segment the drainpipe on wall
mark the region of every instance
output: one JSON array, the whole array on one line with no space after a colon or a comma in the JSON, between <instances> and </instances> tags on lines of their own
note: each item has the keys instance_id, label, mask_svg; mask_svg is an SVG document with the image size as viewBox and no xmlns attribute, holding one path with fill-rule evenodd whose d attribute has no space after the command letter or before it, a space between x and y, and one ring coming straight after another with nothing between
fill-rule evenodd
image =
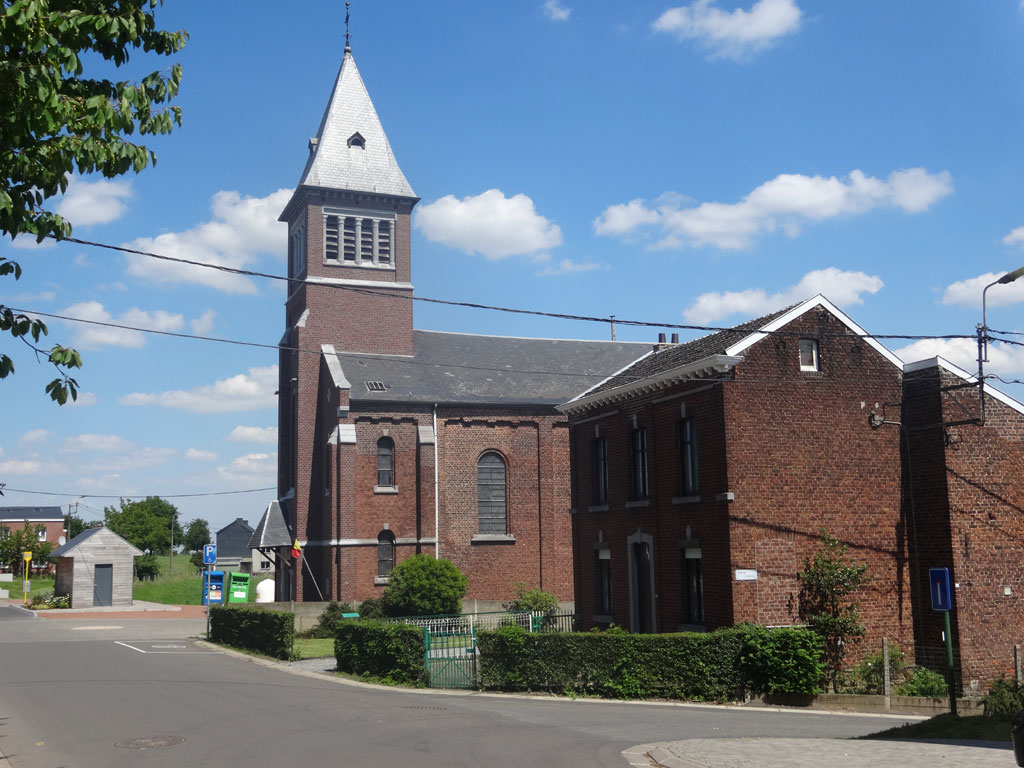
<instances>
[{"instance_id":1,"label":"drainpipe on wall","mask_svg":"<svg viewBox=\"0 0 1024 768\"><path fill-rule=\"evenodd\" d=\"M439 476L438 463L438 445L439 439L437 429L437 405L434 403L432 416L433 420L434 442L434 493L435 547L435 560L440 558L439 505L439 493L438 480Z\"/></svg>"}]
</instances>

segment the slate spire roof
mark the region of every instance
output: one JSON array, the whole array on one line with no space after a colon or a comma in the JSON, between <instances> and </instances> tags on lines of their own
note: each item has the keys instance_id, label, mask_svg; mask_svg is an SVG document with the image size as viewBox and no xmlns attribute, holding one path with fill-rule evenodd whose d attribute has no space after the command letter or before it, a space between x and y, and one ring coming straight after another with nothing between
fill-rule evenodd
<instances>
[{"instance_id":1,"label":"slate spire roof","mask_svg":"<svg viewBox=\"0 0 1024 768\"><path fill-rule=\"evenodd\" d=\"M324 113L315 139L311 141L311 151L298 185L409 197L416 196L398 165L376 111L363 82L350 49L346 47L343 59L331 96Z\"/></svg>"}]
</instances>

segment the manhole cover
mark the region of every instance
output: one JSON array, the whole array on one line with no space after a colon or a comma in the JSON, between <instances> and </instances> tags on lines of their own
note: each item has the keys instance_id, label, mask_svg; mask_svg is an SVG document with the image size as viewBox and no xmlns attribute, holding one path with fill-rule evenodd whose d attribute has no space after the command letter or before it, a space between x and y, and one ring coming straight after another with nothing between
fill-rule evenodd
<instances>
[{"instance_id":1,"label":"manhole cover","mask_svg":"<svg viewBox=\"0 0 1024 768\"><path fill-rule=\"evenodd\" d=\"M172 746L183 743L187 740L183 737L164 735L158 735L160 736L140 737L123 740L116 742L114 746L118 748L143 750L147 749Z\"/></svg>"},{"instance_id":2,"label":"manhole cover","mask_svg":"<svg viewBox=\"0 0 1024 768\"><path fill-rule=\"evenodd\" d=\"M431 711L446 711L445 707L438 706L424 705L410 705L408 706L404 706L401 708L410 710Z\"/></svg>"}]
</instances>

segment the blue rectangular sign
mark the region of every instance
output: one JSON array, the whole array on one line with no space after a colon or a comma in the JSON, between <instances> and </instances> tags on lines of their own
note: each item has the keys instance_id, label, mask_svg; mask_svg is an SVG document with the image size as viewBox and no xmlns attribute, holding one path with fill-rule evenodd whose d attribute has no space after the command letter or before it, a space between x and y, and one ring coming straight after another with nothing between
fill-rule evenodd
<instances>
[{"instance_id":1,"label":"blue rectangular sign","mask_svg":"<svg viewBox=\"0 0 1024 768\"><path fill-rule=\"evenodd\" d=\"M932 609L936 611L943 611L947 612L951 610L951 601L950 578L948 568L933 568L929 569L929 580L931 597Z\"/></svg>"},{"instance_id":2,"label":"blue rectangular sign","mask_svg":"<svg viewBox=\"0 0 1024 768\"><path fill-rule=\"evenodd\" d=\"M203 561L204 565L213 565L216 563L217 555L217 549L215 544L206 544L203 548Z\"/></svg>"}]
</instances>

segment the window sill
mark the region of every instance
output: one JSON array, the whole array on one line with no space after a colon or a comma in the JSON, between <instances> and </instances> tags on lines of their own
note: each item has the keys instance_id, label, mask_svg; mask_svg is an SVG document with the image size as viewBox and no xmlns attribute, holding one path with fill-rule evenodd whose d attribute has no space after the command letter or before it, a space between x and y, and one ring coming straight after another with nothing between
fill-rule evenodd
<instances>
[{"instance_id":1,"label":"window sill","mask_svg":"<svg viewBox=\"0 0 1024 768\"><path fill-rule=\"evenodd\" d=\"M628 509L650 507L650 498L640 499L625 502L625 507Z\"/></svg>"},{"instance_id":2,"label":"window sill","mask_svg":"<svg viewBox=\"0 0 1024 768\"><path fill-rule=\"evenodd\" d=\"M610 615L594 615L592 619L594 623L599 624L610 624L614 622L614 617Z\"/></svg>"},{"instance_id":3,"label":"window sill","mask_svg":"<svg viewBox=\"0 0 1024 768\"><path fill-rule=\"evenodd\" d=\"M392 264L382 264L370 262L362 262L341 260L329 259L323 259L323 265L330 267L341 267L390 271L395 271L396 267Z\"/></svg>"},{"instance_id":4,"label":"window sill","mask_svg":"<svg viewBox=\"0 0 1024 768\"><path fill-rule=\"evenodd\" d=\"M688 496L681 496L673 497L672 502L675 505L680 505L698 503L701 501L700 495L690 495Z\"/></svg>"},{"instance_id":5,"label":"window sill","mask_svg":"<svg viewBox=\"0 0 1024 768\"><path fill-rule=\"evenodd\" d=\"M609 506L606 502L605 504L592 505L588 507L587 512L606 512L609 510Z\"/></svg>"},{"instance_id":6,"label":"window sill","mask_svg":"<svg viewBox=\"0 0 1024 768\"><path fill-rule=\"evenodd\" d=\"M398 486L380 486L374 485L373 490L374 494L383 495L392 495L397 494L399 490Z\"/></svg>"},{"instance_id":7,"label":"window sill","mask_svg":"<svg viewBox=\"0 0 1024 768\"><path fill-rule=\"evenodd\" d=\"M389 576L374 576L374 586L385 586L389 584Z\"/></svg>"},{"instance_id":8,"label":"window sill","mask_svg":"<svg viewBox=\"0 0 1024 768\"><path fill-rule=\"evenodd\" d=\"M471 544L514 544L516 540L515 536L511 534L474 534L471 539Z\"/></svg>"}]
</instances>

